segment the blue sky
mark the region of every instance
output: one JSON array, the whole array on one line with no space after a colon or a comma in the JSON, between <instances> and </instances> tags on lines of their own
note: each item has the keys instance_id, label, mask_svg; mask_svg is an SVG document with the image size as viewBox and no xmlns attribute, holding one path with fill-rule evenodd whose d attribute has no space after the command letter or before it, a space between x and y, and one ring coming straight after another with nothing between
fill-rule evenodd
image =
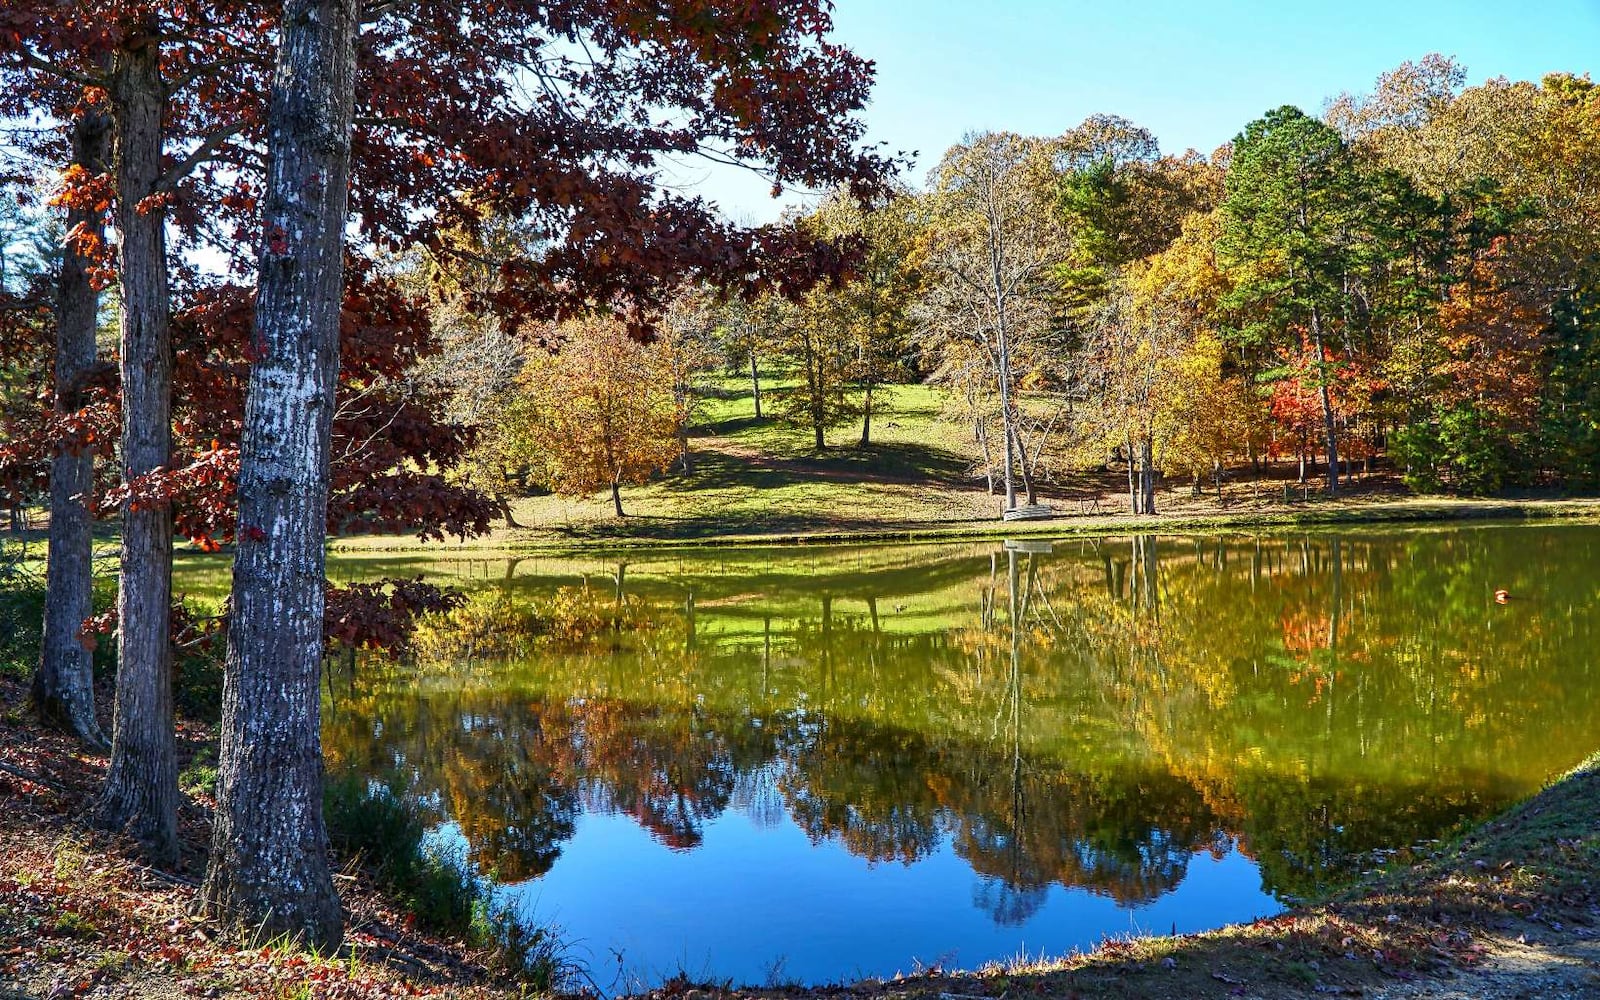
<instances>
[{"instance_id":1,"label":"blue sky","mask_svg":"<svg viewBox=\"0 0 1600 1000\"><path fill-rule=\"evenodd\" d=\"M1168 153L1192 147L1208 153L1263 112L1288 102L1318 114L1325 99L1345 90L1366 91L1382 71L1434 51L1456 56L1467 69L1469 85L1497 76L1533 80L1550 71L1592 72L1600 52L1600 0L1347 0L1342 3L1148 0L1142 2L1042 0L837 0L835 37L877 63L878 82L865 115L873 140L921 153L913 178L919 183L944 150L968 131L990 129L1057 135L1096 112L1120 114L1154 131ZM766 222L781 209L758 180L695 167L682 176L736 217Z\"/></svg>"}]
</instances>

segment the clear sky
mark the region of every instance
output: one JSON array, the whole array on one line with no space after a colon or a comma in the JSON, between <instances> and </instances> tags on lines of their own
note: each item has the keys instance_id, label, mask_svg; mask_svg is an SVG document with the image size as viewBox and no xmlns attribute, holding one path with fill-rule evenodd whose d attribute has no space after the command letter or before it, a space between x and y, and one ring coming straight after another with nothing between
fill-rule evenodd
<instances>
[{"instance_id":1,"label":"clear sky","mask_svg":"<svg viewBox=\"0 0 1600 1000\"><path fill-rule=\"evenodd\" d=\"M1455 56L1467 68L1469 85L1497 76L1533 80L1552 70L1582 73L1600 69L1600 0L1345 0L1341 2L1217 0L1145 0L1141 2L1048 0L837 0L835 37L877 64L877 86L865 115L874 141L921 154L912 177L919 184L944 150L971 130L1006 130L1039 135L1060 134L1094 112L1120 114L1155 132L1167 153L1193 148L1208 153L1266 110L1287 103L1318 114L1326 99L1343 91L1367 92L1380 72L1433 51ZM682 176L735 217L766 222L781 209L758 180L696 167Z\"/></svg>"}]
</instances>

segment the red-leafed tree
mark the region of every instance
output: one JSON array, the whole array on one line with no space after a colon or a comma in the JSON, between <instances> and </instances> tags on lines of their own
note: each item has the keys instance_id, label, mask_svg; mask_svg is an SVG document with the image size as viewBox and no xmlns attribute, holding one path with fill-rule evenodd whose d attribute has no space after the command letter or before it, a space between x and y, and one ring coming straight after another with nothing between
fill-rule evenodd
<instances>
[{"instance_id":1,"label":"red-leafed tree","mask_svg":"<svg viewBox=\"0 0 1600 1000\"><path fill-rule=\"evenodd\" d=\"M350 205L374 238L405 242L413 214L377 208L418 202L433 209L427 225L470 226L484 205L509 215L542 219L550 240L507 269L502 309L555 316L598 302L654 301L664 280L697 275L739 279L781 261L802 275L815 260L775 233L745 234L720 223L709 206L658 189L656 157L726 140L730 156L769 163L779 179L880 184L882 162L855 151L860 126L849 115L865 100L868 66L827 42L826 7L811 0L746 5L677 0L641 4L591 1L551 5L516 3L476 7L430 2L368 8L381 17L360 44L365 71L382 70L382 82L366 87L359 112L399 126L412 142L391 144L389 169L374 156L367 128L356 128L352 153L361 162ZM333 379L317 359L327 357L340 332L324 285L302 278L345 226L341 191L327 187L350 163L340 135L327 135L325 123L345 121L356 87L342 75L354 14L350 0L292 0L286 11L280 71L295 66L274 95L270 179L255 329L263 358L253 362L240 482L240 510L219 806L206 898L217 916L326 943L338 936L338 909L321 855L317 679L323 594L302 581L320 575ZM417 161L427 168L422 186L409 185ZM447 81L433 71L442 59L453 66ZM546 88L527 95L530 78ZM664 107L689 112L669 120Z\"/></svg>"},{"instance_id":2,"label":"red-leafed tree","mask_svg":"<svg viewBox=\"0 0 1600 1000\"><path fill-rule=\"evenodd\" d=\"M662 156L702 155L741 162L769 173L775 183L850 184L863 194L879 187L888 164L858 145L871 66L829 41L826 5L810 0L741 4L688 0L640 4L601 0L471 6L433 2L367 4L358 53L350 203L360 242L391 248L432 240L439 225L468 226L484 207L532 221L546 238L504 267L499 295L473 306L521 317L556 317L629 300L648 306L683 278L798 288L840 268L843 257L785 228L743 230L721 221L713 206L663 190L656 174ZM117 275L124 285L125 329L140 334L121 353L128 399L125 420L158 443L169 423L160 411L164 323L156 290L165 279L181 301L194 302L203 350L194 358L239 380L245 369L216 358L206 308L237 312L248 303L198 295L204 276L159 245L169 219L180 245L254 245L269 143L262 100L270 55L252 45L274 36L277 22L256 7L224 4L115 4L65 17L49 0L24 0L0 12L0 58L19 105L61 117L84 93L107 92L121 159L133 154L144 174L116 170L116 220L138 238L124 241ZM203 418L186 427L180 391L177 427L194 460L174 469L170 443L161 462L126 470L125 516L170 525L169 499L197 537L226 537L231 454L226 433L208 435L207 423L227 423L215 401L194 405ZM363 483L344 492L351 525L414 522L414 497L425 491L440 524L465 525L442 481L429 481L423 468L401 493ZM129 643L151 631L124 615L120 634L125 656L120 685L159 689L155 653L128 669ZM165 580L165 553L154 543L124 554L125 584L141 560L154 584ZM401 439L387 433L348 438L362 450ZM240 352L245 362L259 361L266 345L249 338ZM248 284L254 262L236 256L234 271ZM159 525L124 533L125 539L160 536ZM150 718L157 729L165 712L157 690ZM405 415L371 410L390 429ZM268 226L263 249L275 250L280 235ZM160 842L163 820L154 819L146 839ZM376 450L365 467L384 467Z\"/></svg>"}]
</instances>

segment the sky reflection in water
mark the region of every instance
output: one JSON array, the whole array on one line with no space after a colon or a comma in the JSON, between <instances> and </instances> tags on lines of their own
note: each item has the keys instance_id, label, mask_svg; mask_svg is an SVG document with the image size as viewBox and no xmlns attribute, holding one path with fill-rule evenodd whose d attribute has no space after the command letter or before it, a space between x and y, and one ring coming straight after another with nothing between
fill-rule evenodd
<instances>
[{"instance_id":1,"label":"sky reflection in water","mask_svg":"<svg viewBox=\"0 0 1600 1000\"><path fill-rule=\"evenodd\" d=\"M999 543L638 555L617 559L335 561L335 576L425 573L474 593L472 621L423 645L417 664L369 663L330 677L324 730L331 769L383 782L459 832L477 866L497 871L530 919L559 923L604 986L622 963L629 986L677 973L755 983L886 975L941 961L962 965L1090 945L1106 934L1195 930L1261 915L1373 865L1373 852L1436 836L1523 796L1591 750L1600 704L1593 662L1600 527L1569 524L1258 537L1071 540L1047 552L1010 552ZM481 654L519 633L531 604L557 595L573 620L639 624L588 642L520 639L509 657ZM1493 603L1497 587L1516 595L1510 606Z\"/></svg>"}]
</instances>

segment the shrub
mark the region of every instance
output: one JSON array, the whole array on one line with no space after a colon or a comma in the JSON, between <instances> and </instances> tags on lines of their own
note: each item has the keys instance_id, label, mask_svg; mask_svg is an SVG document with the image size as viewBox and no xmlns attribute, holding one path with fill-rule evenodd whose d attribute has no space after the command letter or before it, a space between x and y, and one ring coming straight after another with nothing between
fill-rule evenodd
<instances>
[{"instance_id":1,"label":"shrub","mask_svg":"<svg viewBox=\"0 0 1600 1000\"><path fill-rule=\"evenodd\" d=\"M340 851L358 859L377 876L384 888L426 928L447 933L465 934L471 932L476 905L489 889L471 870L465 858L456 857L428 842L426 825L414 809L402 798L383 788L372 789L356 778L330 783L325 794L325 816L331 843Z\"/></svg>"}]
</instances>

